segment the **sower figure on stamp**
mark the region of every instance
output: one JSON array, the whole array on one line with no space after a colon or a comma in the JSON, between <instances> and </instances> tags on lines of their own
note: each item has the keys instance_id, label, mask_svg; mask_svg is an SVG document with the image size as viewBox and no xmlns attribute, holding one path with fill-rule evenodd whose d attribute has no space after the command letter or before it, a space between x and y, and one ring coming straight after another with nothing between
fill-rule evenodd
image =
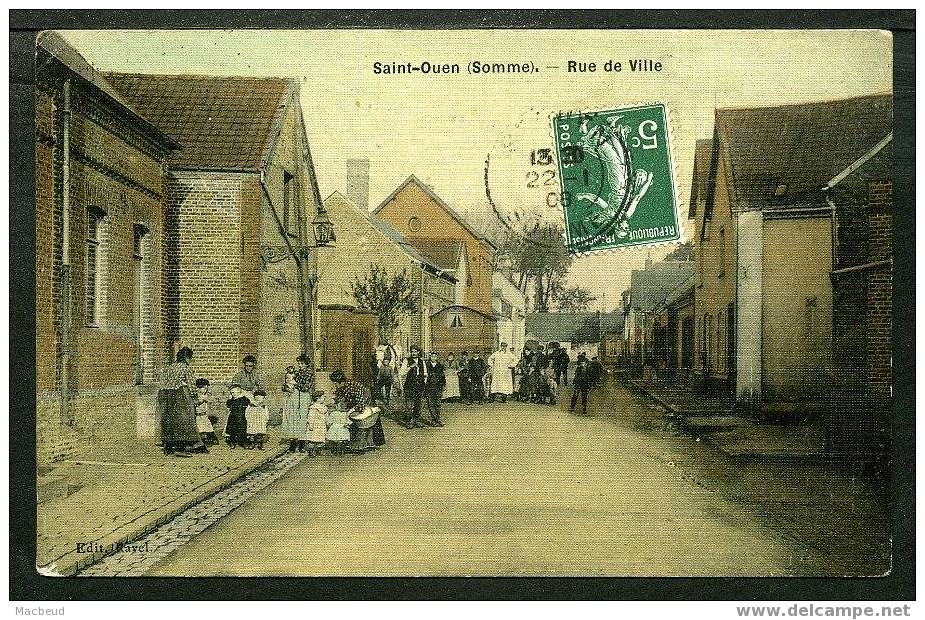
<instances>
[{"instance_id":1,"label":"sower figure on stamp","mask_svg":"<svg viewBox=\"0 0 925 620\"><path fill-rule=\"evenodd\" d=\"M581 399L582 415L588 415L587 403L589 393L593 385L593 380L586 357L580 356L576 367L573 380L573 389L569 411L574 413L579 395Z\"/></svg>"},{"instance_id":2,"label":"sower figure on stamp","mask_svg":"<svg viewBox=\"0 0 925 620\"><path fill-rule=\"evenodd\" d=\"M440 427L444 426L441 420L441 403L446 382L444 365L439 361L436 352L430 351L429 359L426 366L427 376L426 390L428 411L431 417L431 423L436 426Z\"/></svg>"},{"instance_id":3,"label":"sower figure on stamp","mask_svg":"<svg viewBox=\"0 0 925 620\"><path fill-rule=\"evenodd\" d=\"M427 367L421 356L421 350L413 344L410 348L411 355L405 362L406 367L403 369L405 398L411 411L406 412L406 418L403 424L408 428L417 428L425 426L420 421L422 402L427 382Z\"/></svg>"}]
</instances>

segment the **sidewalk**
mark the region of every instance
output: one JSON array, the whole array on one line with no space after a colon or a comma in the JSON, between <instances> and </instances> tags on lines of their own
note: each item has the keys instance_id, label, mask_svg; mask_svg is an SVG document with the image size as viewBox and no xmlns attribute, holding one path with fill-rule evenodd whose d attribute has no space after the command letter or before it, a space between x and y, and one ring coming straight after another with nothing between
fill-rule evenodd
<instances>
[{"instance_id":1,"label":"sidewalk","mask_svg":"<svg viewBox=\"0 0 925 620\"><path fill-rule=\"evenodd\" d=\"M112 553L121 544L134 540L169 520L190 506L212 495L285 451L288 445L279 443L278 435L270 433L265 450L232 449L222 444L210 448L210 453L183 458L164 455L160 448L145 440L127 439L93 447L76 459L39 468L38 485L39 502L37 508L37 565L42 573L49 576L70 575Z\"/></svg>"},{"instance_id":2,"label":"sidewalk","mask_svg":"<svg viewBox=\"0 0 925 620\"><path fill-rule=\"evenodd\" d=\"M820 417L808 415L804 421L779 424L761 423L735 413L734 401L730 396L702 394L683 386L661 382L644 382L640 380L628 380L629 384L645 394L666 409L669 417L682 430L715 447L729 456L742 460L781 461L816 461L825 459L825 429Z\"/></svg>"}]
</instances>

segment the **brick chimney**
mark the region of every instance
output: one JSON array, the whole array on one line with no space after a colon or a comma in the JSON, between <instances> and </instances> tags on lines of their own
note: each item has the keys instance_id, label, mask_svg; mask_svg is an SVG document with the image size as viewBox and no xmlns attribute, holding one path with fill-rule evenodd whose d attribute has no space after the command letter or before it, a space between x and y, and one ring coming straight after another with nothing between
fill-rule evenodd
<instances>
[{"instance_id":1,"label":"brick chimney","mask_svg":"<svg viewBox=\"0 0 925 620\"><path fill-rule=\"evenodd\" d=\"M368 210L369 206L369 173L370 161L367 159L347 159L347 171L346 190L347 198L356 205L364 210Z\"/></svg>"}]
</instances>

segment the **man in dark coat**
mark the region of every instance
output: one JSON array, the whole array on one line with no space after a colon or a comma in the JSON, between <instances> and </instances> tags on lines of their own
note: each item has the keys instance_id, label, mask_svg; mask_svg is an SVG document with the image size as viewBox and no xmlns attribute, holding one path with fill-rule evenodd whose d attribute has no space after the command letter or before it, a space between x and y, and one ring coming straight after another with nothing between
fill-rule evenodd
<instances>
[{"instance_id":1,"label":"man in dark coat","mask_svg":"<svg viewBox=\"0 0 925 620\"><path fill-rule=\"evenodd\" d=\"M554 360L556 377L557 384L561 385L568 386L568 369L570 362L569 354L563 346L558 351Z\"/></svg>"},{"instance_id":2,"label":"man in dark coat","mask_svg":"<svg viewBox=\"0 0 925 620\"><path fill-rule=\"evenodd\" d=\"M603 366L596 355L594 356L588 366L592 387L597 387L603 380Z\"/></svg>"},{"instance_id":3,"label":"man in dark coat","mask_svg":"<svg viewBox=\"0 0 925 620\"><path fill-rule=\"evenodd\" d=\"M408 428L419 428L424 426L420 420L421 407L427 383L428 374L426 364L422 358L420 348L413 344L410 348L410 356L406 362L407 367L403 386L406 402L410 403L410 417L406 418L404 425Z\"/></svg>"},{"instance_id":4,"label":"man in dark coat","mask_svg":"<svg viewBox=\"0 0 925 620\"><path fill-rule=\"evenodd\" d=\"M436 352L431 351L429 355L429 359L426 364L427 376L427 382L425 387L427 400L427 405L431 418L431 423L435 426L443 427L444 425L441 420L441 404L446 383L445 370L444 366L438 359Z\"/></svg>"},{"instance_id":5,"label":"man in dark coat","mask_svg":"<svg viewBox=\"0 0 925 620\"><path fill-rule=\"evenodd\" d=\"M469 366L470 392L470 397L472 401L476 401L480 404L483 404L485 398L484 377L488 371L488 365L479 352L476 352L470 361Z\"/></svg>"},{"instance_id":6,"label":"man in dark coat","mask_svg":"<svg viewBox=\"0 0 925 620\"><path fill-rule=\"evenodd\" d=\"M460 355L458 362L458 377L459 383L460 401L467 404L471 404L471 382L469 370L469 365L470 361L468 351L463 351Z\"/></svg>"},{"instance_id":7,"label":"man in dark coat","mask_svg":"<svg viewBox=\"0 0 925 620\"><path fill-rule=\"evenodd\" d=\"M587 405L588 395L592 387L592 383L591 372L586 357L579 357L573 380L573 391L569 411L574 413L578 398L581 397L582 415L588 415Z\"/></svg>"}]
</instances>

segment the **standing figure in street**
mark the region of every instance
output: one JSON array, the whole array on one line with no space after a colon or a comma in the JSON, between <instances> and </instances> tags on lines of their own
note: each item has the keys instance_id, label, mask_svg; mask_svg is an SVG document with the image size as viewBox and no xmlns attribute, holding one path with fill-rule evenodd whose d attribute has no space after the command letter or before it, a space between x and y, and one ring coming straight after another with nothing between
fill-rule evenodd
<instances>
[{"instance_id":1,"label":"standing figure in street","mask_svg":"<svg viewBox=\"0 0 925 620\"><path fill-rule=\"evenodd\" d=\"M468 351L463 351L457 363L458 367L457 373L459 384L459 394L461 402L467 404L471 404L472 400L472 385L470 369L469 370L470 362Z\"/></svg>"},{"instance_id":2,"label":"standing figure in street","mask_svg":"<svg viewBox=\"0 0 925 620\"><path fill-rule=\"evenodd\" d=\"M380 345L376 348L375 357L376 355L373 394L374 399L383 402L388 406L390 398L394 378L398 371L401 359L398 349L382 338Z\"/></svg>"},{"instance_id":3,"label":"standing figure in street","mask_svg":"<svg viewBox=\"0 0 925 620\"><path fill-rule=\"evenodd\" d=\"M252 399L255 392L259 390L265 391L266 388L259 374L256 370L256 357L250 354L243 357L243 368L233 377L232 382L238 384L247 397Z\"/></svg>"},{"instance_id":4,"label":"standing figure in street","mask_svg":"<svg viewBox=\"0 0 925 620\"><path fill-rule=\"evenodd\" d=\"M460 389L459 372L459 364L453 353L449 353L445 365L445 388L443 398L447 400L459 399L461 395Z\"/></svg>"},{"instance_id":5,"label":"standing figure in street","mask_svg":"<svg viewBox=\"0 0 925 620\"><path fill-rule=\"evenodd\" d=\"M560 385L568 386L568 375L570 362L570 358L568 352L565 347L560 347L558 350L554 361L556 373L556 382Z\"/></svg>"},{"instance_id":6,"label":"standing figure in street","mask_svg":"<svg viewBox=\"0 0 925 620\"><path fill-rule=\"evenodd\" d=\"M337 456L342 456L349 441L351 436L349 428L351 422L348 416L348 406L344 399L342 398L336 400L335 405L328 413L326 417L326 439L331 445L332 452Z\"/></svg>"},{"instance_id":7,"label":"standing figure in street","mask_svg":"<svg viewBox=\"0 0 925 620\"><path fill-rule=\"evenodd\" d=\"M327 430L326 421L326 417L329 410L329 406L333 404L333 399L325 395L323 391L315 391L312 395L313 401L309 408L307 423L307 432L306 436L308 456L314 458L323 447L326 440L326 434Z\"/></svg>"},{"instance_id":8,"label":"standing figure in street","mask_svg":"<svg viewBox=\"0 0 925 620\"><path fill-rule=\"evenodd\" d=\"M592 387L592 379L588 363L586 357L579 357L573 380L573 389L569 411L574 413L579 396L581 400L582 415L588 415L587 403L589 393Z\"/></svg>"},{"instance_id":9,"label":"standing figure in street","mask_svg":"<svg viewBox=\"0 0 925 620\"><path fill-rule=\"evenodd\" d=\"M506 402L507 398L513 394L513 369L516 364L516 359L513 353L509 352L507 343L502 342L499 350L491 354L488 359L488 364L491 374L491 399L494 400L495 395L500 396L502 402Z\"/></svg>"},{"instance_id":10,"label":"standing figure in street","mask_svg":"<svg viewBox=\"0 0 925 620\"><path fill-rule=\"evenodd\" d=\"M425 387L427 399L428 410L431 417L431 423L435 426L443 427L444 425L441 420L441 404L446 384L446 378L444 365L439 360L436 352L431 350L427 364L427 382Z\"/></svg>"},{"instance_id":11,"label":"standing figure in street","mask_svg":"<svg viewBox=\"0 0 925 620\"><path fill-rule=\"evenodd\" d=\"M253 402L247 406L245 413L248 448L256 447L258 449L263 450L267 431L267 424L269 420L269 411L266 405L266 393L262 390L257 390L254 394Z\"/></svg>"},{"instance_id":12,"label":"standing figure in street","mask_svg":"<svg viewBox=\"0 0 925 620\"><path fill-rule=\"evenodd\" d=\"M226 405L229 411L225 428L226 441L229 447L233 449L236 447L249 447L247 436L247 424L246 413L247 407L252 403L251 399L238 383L232 383L230 386L231 398L226 401Z\"/></svg>"},{"instance_id":13,"label":"standing figure in street","mask_svg":"<svg viewBox=\"0 0 925 620\"><path fill-rule=\"evenodd\" d=\"M488 366L480 352L476 351L470 361L469 366L470 402L478 402L478 404L483 404L485 397L485 377L488 372Z\"/></svg>"},{"instance_id":14,"label":"standing figure in street","mask_svg":"<svg viewBox=\"0 0 925 620\"><path fill-rule=\"evenodd\" d=\"M210 417L210 407L211 401L210 384L208 380L204 378L198 378L195 384L197 390L195 403L196 421L196 427L205 446L217 445L218 441L214 429L213 423Z\"/></svg>"},{"instance_id":15,"label":"standing figure in street","mask_svg":"<svg viewBox=\"0 0 925 620\"><path fill-rule=\"evenodd\" d=\"M591 361L589 364L589 371L592 387L597 387L603 382L604 376L604 368L597 356L593 356Z\"/></svg>"},{"instance_id":16,"label":"standing figure in street","mask_svg":"<svg viewBox=\"0 0 925 620\"><path fill-rule=\"evenodd\" d=\"M403 370L404 382L403 388L409 409L404 424L407 428L419 428L424 426L420 419L421 408L428 377L427 366L421 356L421 350L415 345L411 345L410 350L411 356L405 361Z\"/></svg>"},{"instance_id":17,"label":"standing figure in street","mask_svg":"<svg viewBox=\"0 0 925 620\"><path fill-rule=\"evenodd\" d=\"M162 373L160 388L158 392L156 406L161 421L160 428L164 454L187 457L192 453L208 451L197 429L195 408L192 393L194 386L194 373L191 367L193 352L189 347L183 347L177 353L175 362L165 367Z\"/></svg>"},{"instance_id":18,"label":"standing figure in street","mask_svg":"<svg viewBox=\"0 0 925 620\"><path fill-rule=\"evenodd\" d=\"M282 413L282 424L280 430L282 438L290 440L289 452L305 451L305 443L308 439L308 415L312 400L314 377L314 371L307 355L303 354L297 358L297 367L290 380L288 370L284 379L283 390L285 397Z\"/></svg>"}]
</instances>

